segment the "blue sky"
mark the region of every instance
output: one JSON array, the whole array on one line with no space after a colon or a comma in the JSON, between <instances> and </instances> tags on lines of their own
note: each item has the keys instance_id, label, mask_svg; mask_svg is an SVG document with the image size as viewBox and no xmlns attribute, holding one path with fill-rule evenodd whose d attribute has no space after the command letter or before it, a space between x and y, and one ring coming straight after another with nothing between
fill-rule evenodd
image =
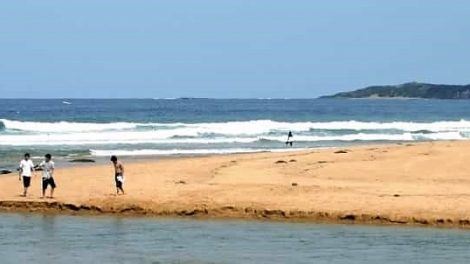
<instances>
[{"instance_id":1,"label":"blue sky","mask_svg":"<svg viewBox=\"0 0 470 264\"><path fill-rule=\"evenodd\" d=\"M411 81L457 84L470 84L470 1L395 0L391 1L368 0L320 1L229 0L113 1L81 1L16 0L0 2L0 97L23 97L42 98L61 97L98 98L131 97L135 98L188 96L222 98L307 98L377 84L396 84Z\"/></svg>"}]
</instances>

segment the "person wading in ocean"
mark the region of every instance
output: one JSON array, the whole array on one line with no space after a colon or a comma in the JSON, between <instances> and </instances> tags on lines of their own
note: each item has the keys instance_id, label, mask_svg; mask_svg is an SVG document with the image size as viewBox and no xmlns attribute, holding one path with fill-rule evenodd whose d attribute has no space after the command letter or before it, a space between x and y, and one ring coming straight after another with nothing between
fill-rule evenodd
<instances>
[{"instance_id":1,"label":"person wading in ocean","mask_svg":"<svg viewBox=\"0 0 470 264\"><path fill-rule=\"evenodd\" d=\"M290 131L289 131L286 143L286 146L290 145L291 148L293 145L293 133Z\"/></svg>"}]
</instances>

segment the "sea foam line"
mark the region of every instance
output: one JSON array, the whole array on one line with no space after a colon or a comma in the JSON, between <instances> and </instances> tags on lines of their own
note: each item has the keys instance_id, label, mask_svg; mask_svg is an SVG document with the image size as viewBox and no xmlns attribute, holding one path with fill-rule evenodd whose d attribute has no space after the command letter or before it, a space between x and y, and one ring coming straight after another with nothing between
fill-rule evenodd
<instances>
[{"instance_id":1,"label":"sea foam line","mask_svg":"<svg viewBox=\"0 0 470 264\"><path fill-rule=\"evenodd\" d=\"M230 135L238 135L240 134L251 135L267 133L271 131L292 131L297 132L308 131L316 129L331 130L398 130L409 132L424 130L434 132L457 131L470 131L470 121L465 120L455 121L417 122L367 122L351 120L347 121L315 122L281 122L270 120L235 121L225 122L201 123L137 123L127 122L105 123L87 123L62 121L58 122L35 122L0 119L6 129L31 132L56 133L81 132L91 132L115 130L134 130L140 128L144 128L152 130L159 130L186 129L190 134L205 133L218 133Z\"/></svg>"},{"instance_id":2,"label":"sea foam line","mask_svg":"<svg viewBox=\"0 0 470 264\"><path fill-rule=\"evenodd\" d=\"M266 135L246 137L229 137L231 136L185 138L163 137L160 133L151 132L101 132L58 134L52 135L48 134L26 135L0 135L0 145L19 146L50 145L103 145L126 144L162 144L166 145L175 144L240 144L277 142L282 145L286 140L286 136L272 136ZM354 141L409 141L432 140L462 140L467 139L470 135L458 132L440 132L438 133L414 133L392 134L369 134L363 133L340 135L327 135L323 136L309 135L294 135L294 141L299 142L343 141L347 142Z\"/></svg>"},{"instance_id":3,"label":"sea foam line","mask_svg":"<svg viewBox=\"0 0 470 264\"><path fill-rule=\"evenodd\" d=\"M261 149L239 148L227 148L225 149L170 149L166 150L156 149L149 149L127 150L123 150L119 149L115 150L108 150L90 149L90 154L93 156L109 156L113 155L126 156L133 156L156 155L193 155L216 154L225 154L246 153L269 152L285 152L300 151L308 149L306 148L296 148L274 149Z\"/></svg>"}]
</instances>

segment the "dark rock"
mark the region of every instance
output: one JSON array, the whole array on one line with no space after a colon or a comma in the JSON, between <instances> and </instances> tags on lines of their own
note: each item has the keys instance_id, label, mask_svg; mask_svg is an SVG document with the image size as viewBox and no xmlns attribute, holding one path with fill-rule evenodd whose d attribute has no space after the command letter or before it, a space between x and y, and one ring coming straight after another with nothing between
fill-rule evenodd
<instances>
[{"instance_id":1,"label":"dark rock","mask_svg":"<svg viewBox=\"0 0 470 264\"><path fill-rule=\"evenodd\" d=\"M294 186L298 186L298 183L294 182L290 185Z\"/></svg>"},{"instance_id":2,"label":"dark rock","mask_svg":"<svg viewBox=\"0 0 470 264\"><path fill-rule=\"evenodd\" d=\"M274 216L284 216L287 214L284 211L280 210L272 210L266 209L262 211L262 215L263 217Z\"/></svg>"},{"instance_id":3,"label":"dark rock","mask_svg":"<svg viewBox=\"0 0 470 264\"><path fill-rule=\"evenodd\" d=\"M178 184L186 184L186 182L182 180L180 180L174 183Z\"/></svg>"},{"instance_id":4,"label":"dark rock","mask_svg":"<svg viewBox=\"0 0 470 264\"><path fill-rule=\"evenodd\" d=\"M78 206L74 204L63 204L63 207L70 210L74 211L78 211L80 210L80 206Z\"/></svg>"},{"instance_id":5,"label":"dark rock","mask_svg":"<svg viewBox=\"0 0 470 264\"><path fill-rule=\"evenodd\" d=\"M469 225L470 224L470 220L465 219L461 219L460 221L459 219L459 224L462 225Z\"/></svg>"},{"instance_id":6,"label":"dark rock","mask_svg":"<svg viewBox=\"0 0 470 264\"><path fill-rule=\"evenodd\" d=\"M348 153L348 151L346 150L340 150L333 152L336 154L341 154Z\"/></svg>"},{"instance_id":7,"label":"dark rock","mask_svg":"<svg viewBox=\"0 0 470 264\"><path fill-rule=\"evenodd\" d=\"M355 220L356 218L357 217L353 214L347 214L339 217L341 218L339 219L344 220Z\"/></svg>"},{"instance_id":8,"label":"dark rock","mask_svg":"<svg viewBox=\"0 0 470 264\"><path fill-rule=\"evenodd\" d=\"M9 174L13 172L10 170L5 169L1 169L0 171L0 175L5 174Z\"/></svg>"},{"instance_id":9,"label":"dark rock","mask_svg":"<svg viewBox=\"0 0 470 264\"><path fill-rule=\"evenodd\" d=\"M287 162L283 160L279 160L274 163L276 164L283 164L287 163Z\"/></svg>"},{"instance_id":10,"label":"dark rock","mask_svg":"<svg viewBox=\"0 0 470 264\"><path fill-rule=\"evenodd\" d=\"M292 160L289 160L289 162L296 162L298 161L294 159L290 159Z\"/></svg>"},{"instance_id":11,"label":"dark rock","mask_svg":"<svg viewBox=\"0 0 470 264\"><path fill-rule=\"evenodd\" d=\"M96 161L92 159L80 158L79 159L75 159L69 160L69 162L76 163L93 163Z\"/></svg>"},{"instance_id":12,"label":"dark rock","mask_svg":"<svg viewBox=\"0 0 470 264\"><path fill-rule=\"evenodd\" d=\"M414 222L417 223L425 225L429 224L429 221L425 219L419 219L413 218Z\"/></svg>"},{"instance_id":13,"label":"dark rock","mask_svg":"<svg viewBox=\"0 0 470 264\"><path fill-rule=\"evenodd\" d=\"M395 194L392 196L396 197L400 197L400 195L399 194Z\"/></svg>"}]
</instances>

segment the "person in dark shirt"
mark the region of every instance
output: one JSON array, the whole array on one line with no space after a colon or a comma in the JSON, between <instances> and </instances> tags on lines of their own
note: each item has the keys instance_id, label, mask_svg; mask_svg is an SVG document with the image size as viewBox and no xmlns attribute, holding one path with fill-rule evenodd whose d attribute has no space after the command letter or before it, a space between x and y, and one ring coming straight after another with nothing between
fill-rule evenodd
<instances>
[{"instance_id":1,"label":"person in dark shirt","mask_svg":"<svg viewBox=\"0 0 470 264\"><path fill-rule=\"evenodd\" d=\"M293 145L293 135L292 131L289 131L286 143L286 146L290 145L291 148Z\"/></svg>"}]
</instances>

